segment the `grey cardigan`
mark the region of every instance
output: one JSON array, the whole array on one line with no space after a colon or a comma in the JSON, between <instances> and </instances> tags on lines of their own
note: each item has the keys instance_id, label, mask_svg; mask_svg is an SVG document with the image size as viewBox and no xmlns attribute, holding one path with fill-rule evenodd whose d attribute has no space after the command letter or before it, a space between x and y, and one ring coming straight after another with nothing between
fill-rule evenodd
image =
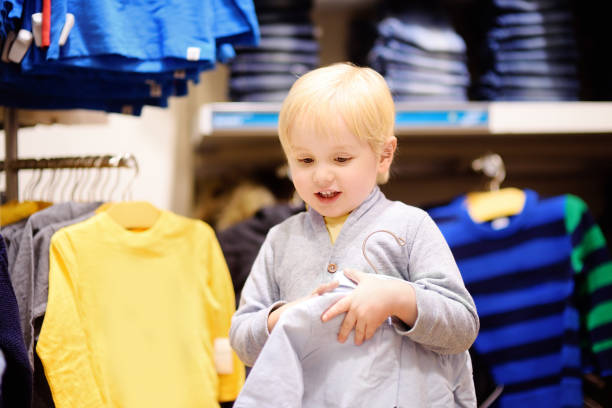
<instances>
[{"instance_id":1,"label":"grey cardigan","mask_svg":"<svg viewBox=\"0 0 612 408\"><path fill-rule=\"evenodd\" d=\"M231 345L244 363L252 367L269 336L267 318L271 310L280 304L306 296L318 286L333 279L332 271L341 271L346 268L392 276L410 282L415 290L418 316L413 328L394 321L394 330L427 350L440 354L454 354L465 352L474 341L479 329L479 320L473 300L467 291L448 245L434 222L423 210L387 198L376 186L365 201L349 215L333 245L330 240L323 217L312 208L289 218L269 231L243 289L238 310L233 316L230 332ZM400 246L390 234L381 232L369 235L380 230L388 231L405 240L406 245ZM364 256L362 246L367 237L365 252L376 268L375 272Z\"/></svg>"}]
</instances>

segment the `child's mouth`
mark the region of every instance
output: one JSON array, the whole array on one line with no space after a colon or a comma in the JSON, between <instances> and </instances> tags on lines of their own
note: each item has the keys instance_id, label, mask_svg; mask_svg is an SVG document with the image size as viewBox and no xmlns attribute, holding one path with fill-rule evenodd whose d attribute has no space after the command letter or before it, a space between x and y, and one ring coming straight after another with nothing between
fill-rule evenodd
<instances>
[{"instance_id":1,"label":"child's mouth","mask_svg":"<svg viewBox=\"0 0 612 408\"><path fill-rule=\"evenodd\" d=\"M316 194L320 200L326 201L330 201L333 200L341 194L340 192L336 191L327 191L323 192L317 192Z\"/></svg>"}]
</instances>

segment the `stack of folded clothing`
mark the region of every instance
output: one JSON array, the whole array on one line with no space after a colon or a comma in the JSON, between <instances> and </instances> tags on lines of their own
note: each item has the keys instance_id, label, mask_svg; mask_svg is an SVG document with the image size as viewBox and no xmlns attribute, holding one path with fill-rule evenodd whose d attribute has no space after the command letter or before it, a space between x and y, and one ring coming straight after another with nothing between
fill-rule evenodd
<instances>
[{"instance_id":1,"label":"stack of folded clothing","mask_svg":"<svg viewBox=\"0 0 612 408\"><path fill-rule=\"evenodd\" d=\"M477 93L481 99L511 101L558 101L579 99L580 85L578 74L578 49L572 12L568 0L494 0L494 14L493 23L487 34L487 44L490 62L488 68L480 78Z\"/></svg>"},{"instance_id":2,"label":"stack of folded clothing","mask_svg":"<svg viewBox=\"0 0 612 408\"><path fill-rule=\"evenodd\" d=\"M188 81L197 82L202 71L214 69L217 61L223 62L235 55L233 46L257 44L259 37L258 25L252 0L214 0L152 2L148 6L141 2L111 2L103 0L51 0L41 1L5 0L0 4L0 40L1 46L0 79L0 105L18 108L45 109L93 109L138 115L144 105L167 107L169 96L184 96L188 91Z\"/></svg>"},{"instance_id":3,"label":"stack of folded clothing","mask_svg":"<svg viewBox=\"0 0 612 408\"><path fill-rule=\"evenodd\" d=\"M378 37L368 56L368 63L385 77L396 101L467 101L467 89L471 83L466 63L466 45L462 37L458 35L442 10L425 6L412 5L400 12L387 15L377 25Z\"/></svg>"},{"instance_id":4,"label":"stack of folded clothing","mask_svg":"<svg viewBox=\"0 0 612 408\"><path fill-rule=\"evenodd\" d=\"M299 76L319 66L319 46L315 28L310 16L312 0L256 0L255 5L261 36L259 44L255 47L236 47L237 56L230 62L229 100L234 101L272 102L283 101L291 86Z\"/></svg>"}]
</instances>

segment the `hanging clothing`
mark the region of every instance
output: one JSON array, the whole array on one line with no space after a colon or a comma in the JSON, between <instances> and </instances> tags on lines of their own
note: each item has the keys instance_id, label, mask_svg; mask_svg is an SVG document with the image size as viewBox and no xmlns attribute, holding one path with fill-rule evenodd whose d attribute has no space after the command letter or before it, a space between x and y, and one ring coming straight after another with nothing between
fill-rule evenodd
<instances>
[{"instance_id":1,"label":"hanging clothing","mask_svg":"<svg viewBox=\"0 0 612 408\"><path fill-rule=\"evenodd\" d=\"M6 360L6 368L2 377L2 385L0 395L0 407L4 408L19 407L30 407L32 392L32 373L24 343L19 318L18 307L8 273L8 261L3 237L0 235L0 349L3 353Z\"/></svg>"},{"instance_id":2,"label":"hanging clothing","mask_svg":"<svg viewBox=\"0 0 612 408\"><path fill-rule=\"evenodd\" d=\"M357 347L354 343L354 331L343 344L337 341L337 336L345 314L324 323L320 317L331 305L354 289L356 285L340 273L335 275L340 285L332 292L310 299L287 310L279 320L257 359L235 404L234 408L279 407L301 407L308 408L331 407L343 408L356 407L424 407L428 406L476 408L476 398L469 352L449 355L438 354L398 334L389 319L378 328L373 337ZM382 275L376 275L382 279L398 279Z\"/></svg>"},{"instance_id":3,"label":"hanging clothing","mask_svg":"<svg viewBox=\"0 0 612 408\"><path fill-rule=\"evenodd\" d=\"M182 96L188 93L188 81L198 83L201 72L215 68L218 61L224 63L235 56L234 46L241 45L253 46L259 42L259 29L252 0L177 0L163 1L155 0L131 2L99 0L46 0L42 2L7 0L0 5L3 17L0 22L0 39L20 32L23 38L30 38L30 44L7 41L7 49L24 51L18 56L9 54L11 63L0 62L0 104L19 108L52 109L84 108L139 115L144 105L167 107L170 96ZM35 16L42 17L42 29L33 22Z\"/></svg>"},{"instance_id":4,"label":"hanging clothing","mask_svg":"<svg viewBox=\"0 0 612 408\"><path fill-rule=\"evenodd\" d=\"M246 280L249 275L255 259L260 248L264 241L269 229L293 215L304 210L304 205L294 206L287 204L278 204L271 206L265 207L256 212L254 216L237 224L217 232L217 236L230 271L235 293L236 302L239 301L242 289Z\"/></svg>"},{"instance_id":5,"label":"hanging clothing","mask_svg":"<svg viewBox=\"0 0 612 408\"><path fill-rule=\"evenodd\" d=\"M38 201L28 201L20 202L12 201L0 206L0 226L4 227L5 226L19 221L25 219L36 212L45 208L51 205L51 203Z\"/></svg>"},{"instance_id":6,"label":"hanging clothing","mask_svg":"<svg viewBox=\"0 0 612 408\"><path fill-rule=\"evenodd\" d=\"M481 328L473 347L491 368L495 383L505 386L499 402L501 407L533 406L550 407L583 407L581 374L592 371L604 376L612 374L612 263L602 232L595 223L585 203L574 195L565 195L542 199L533 190L525 190L526 199L523 211L500 224L496 221L481 223L473 222L467 210L465 195L446 205L428 211L438 224L450 246L467 287L473 297L479 312Z\"/></svg>"},{"instance_id":7,"label":"hanging clothing","mask_svg":"<svg viewBox=\"0 0 612 408\"><path fill-rule=\"evenodd\" d=\"M128 408L145 406L210 407L218 406L218 401L234 401L244 381L244 367L234 354L230 356L231 373L220 374L216 372L213 352L215 340L228 337L231 316L235 309L233 289L225 261L212 229L204 222L179 216L162 210L160 217L152 227L142 232L126 231L104 211L83 222L61 229L51 238L48 304L36 350L42 362L57 407L107 407L109 403Z\"/></svg>"},{"instance_id":8,"label":"hanging clothing","mask_svg":"<svg viewBox=\"0 0 612 408\"><path fill-rule=\"evenodd\" d=\"M33 334L33 307L35 295L37 293L38 279L47 280L49 270L43 271L43 276L35 275L34 264L36 260L33 243L36 235L43 227L56 222L68 221L86 213L91 212L102 203L85 203L67 202L54 205L31 215L27 220L22 231L15 259L9 266L9 273L19 308L20 320L25 344L28 351L30 363L33 367L33 349L34 345Z\"/></svg>"},{"instance_id":9,"label":"hanging clothing","mask_svg":"<svg viewBox=\"0 0 612 408\"><path fill-rule=\"evenodd\" d=\"M25 341L31 362L34 363L32 408L50 408L54 406L42 365L34 352L35 343L38 337L46 309L48 290L50 241L53 234L62 228L85 220L93 216L100 203L84 203L68 202L54 205L33 215L28 222L32 228L33 239L28 239L25 232L22 236L19 253L12 269L12 274L23 276L22 282L31 276L31 293L24 298L31 313L25 315L24 310L20 306L20 315L24 331L24 337L27 338L26 330L30 330L30 345ZM31 248L27 252L25 248Z\"/></svg>"},{"instance_id":10,"label":"hanging clothing","mask_svg":"<svg viewBox=\"0 0 612 408\"><path fill-rule=\"evenodd\" d=\"M6 226L3 226L0 231L4 239L5 246L7 258L7 267L14 264L17 255L19 244L27 219L26 218Z\"/></svg>"},{"instance_id":11,"label":"hanging clothing","mask_svg":"<svg viewBox=\"0 0 612 408\"><path fill-rule=\"evenodd\" d=\"M2 397L2 378L4 374L6 367L6 361L2 349L0 349L0 400Z\"/></svg>"}]
</instances>

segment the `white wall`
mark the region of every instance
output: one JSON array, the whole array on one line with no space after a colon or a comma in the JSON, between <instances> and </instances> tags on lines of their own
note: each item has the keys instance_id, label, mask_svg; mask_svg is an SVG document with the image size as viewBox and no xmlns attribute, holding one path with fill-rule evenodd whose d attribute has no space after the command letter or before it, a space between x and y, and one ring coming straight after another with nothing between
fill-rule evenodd
<instances>
[{"instance_id":1,"label":"white wall","mask_svg":"<svg viewBox=\"0 0 612 408\"><path fill-rule=\"evenodd\" d=\"M138 177L134 181L132 193L133 199L149 201L160 208L175 210L173 192L175 179L177 134L173 110L151 107L145 107L140 117L115 114L108 114L106 124L63 124L41 125L20 128L18 132L18 154L20 158L39 158L65 156L96 155L131 153L136 157L140 169ZM20 197L33 172L21 170L19 178ZM119 179L122 187L128 186L133 173L123 169ZM2 140L0 147L0 157L5 158L4 133L0 132ZM114 184L116 178L111 178L106 191L110 191L110 186ZM0 179L0 189L4 190L5 178ZM69 182L68 173L64 171L65 183ZM120 199L118 191L110 199ZM42 180L51 178L49 171Z\"/></svg>"}]
</instances>

